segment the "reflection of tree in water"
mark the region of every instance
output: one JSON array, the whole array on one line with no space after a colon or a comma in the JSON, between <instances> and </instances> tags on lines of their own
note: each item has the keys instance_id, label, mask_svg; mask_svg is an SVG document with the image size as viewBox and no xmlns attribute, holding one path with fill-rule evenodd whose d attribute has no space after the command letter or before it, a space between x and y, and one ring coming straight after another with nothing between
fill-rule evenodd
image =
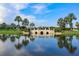
<instances>
[{"instance_id":1,"label":"reflection of tree in water","mask_svg":"<svg viewBox=\"0 0 79 59\"><path fill-rule=\"evenodd\" d=\"M75 35L77 37L75 38L79 40L79 35Z\"/></svg>"},{"instance_id":2,"label":"reflection of tree in water","mask_svg":"<svg viewBox=\"0 0 79 59\"><path fill-rule=\"evenodd\" d=\"M11 42L15 42L16 37L13 35L11 36L10 37Z\"/></svg>"},{"instance_id":3,"label":"reflection of tree in water","mask_svg":"<svg viewBox=\"0 0 79 59\"><path fill-rule=\"evenodd\" d=\"M18 43L16 45L15 43L15 48L19 50L22 48L22 44L20 42L20 35L17 35L16 38L18 39Z\"/></svg>"},{"instance_id":4,"label":"reflection of tree in water","mask_svg":"<svg viewBox=\"0 0 79 59\"><path fill-rule=\"evenodd\" d=\"M75 47L71 45L70 44L67 48L70 53L74 53L76 51L76 47Z\"/></svg>"},{"instance_id":5,"label":"reflection of tree in water","mask_svg":"<svg viewBox=\"0 0 79 59\"><path fill-rule=\"evenodd\" d=\"M72 43L73 36L69 36L59 35L61 36L56 36L56 37L58 40L58 47L61 48L65 47L70 53L74 53L76 51L76 47L73 46Z\"/></svg>"},{"instance_id":6,"label":"reflection of tree in water","mask_svg":"<svg viewBox=\"0 0 79 59\"><path fill-rule=\"evenodd\" d=\"M27 46L29 42L29 40L27 40L27 36L26 35L24 36L25 38L26 39L22 40L22 44L25 46Z\"/></svg>"},{"instance_id":7,"label":"reflection of tree in water","mask_svg":"<svg viewBox=\"0 0 79 59\"><path fill-rule=\"evenodd\" d=\"M19 44L15 44L15 48L19 50L21 49L22 45L23 44L17 43Z\"/></svg>"},{"instance_id":8,"label":"reflection of tree in water","mask_svg":"<svg viewBox=\"0 0 79 59\"><path fill-rule=\"evenodd\" d=\"M8 36L9 35L2 34L4 35L0 35L0 38L2 42L5 42L7 40Z\"/></svg>"},{"instance_id":9,"label":"reflection of tree in water","mask_svg":"<svg viewBox=\"0 0 79 59\"><path fill-rule=\"evenodd\" d=\"M30 40L33 41L34 41L34 38L31 36L24 35L25 38L23 39L21 43L20 43L19 39L20 41L20 36L16 36L16 37L18 40L18 44L15 44L15 48L19 50L20 48L21 50L22 46L27 46L29 44ZM15 36L12 36L12 40L14 37Z\"/></svg>"},{"instance_id":10,"label":"reflection of tree in water","mask_svg":"<svg viewBox=\"0 0 79 59\"><path fill-rule=\"evenodd\" d=\"M26 38L23 40L22 39L22 43L25 47L26 46L28 45L30 41L34 41L36 39L32 36L25 36L27 35L23 36Z\"/></svg>"},{"instance_id":11,"label":"reflection of tree in water","mask_svg":"<svg viewBox=\"0 0 79 59\"><path fill-rule=\"evenodd\" d=\"M36 39L32 36L30 36L30 40L33 41Z\"/></svg>"},{"instance_id":12,"label":"reflection of tree in water","mask_svg":"<svg viewBox=\"0 0 79 59\"><path fill-rule=\"evenodd\" d=\"M29 40L23 40L22 43L24 46L27 46L29 42Z\"/></svg>"},{"instance_id":13,"label":"reflection of tree in water","mask_svg":"<svg viewBox=\"0 0 79 59\"><path fill-rule=\"evenodd\" d=\"M59 48L63 48L64 47L63 42L65 41L62 41L66 38L63 36L61 36L60 38L59 36L58 43Z\"/></svg>"},{"instance_id":14,"label":"reflection of tree in water","mask_svg":"<svg viewBox=\"0 0 79 59\"><path fill-rule=\"evenodd\" d=\"M11 42L15 42L15 40L18 40L17 44L14 45L16 49L20 50L24 44L25 47L26 46L28 45L30 41L34 41L36 39L32 36L26 36L28 35L23 36L25 37L22 41L21 43L20 40L20 35L8 35L2 34L4 35L0 35L0 39L3 43L4 42L9 38ZM28 39L27 40L27 38L28 38Z\"/></svg>"}]
</instances>

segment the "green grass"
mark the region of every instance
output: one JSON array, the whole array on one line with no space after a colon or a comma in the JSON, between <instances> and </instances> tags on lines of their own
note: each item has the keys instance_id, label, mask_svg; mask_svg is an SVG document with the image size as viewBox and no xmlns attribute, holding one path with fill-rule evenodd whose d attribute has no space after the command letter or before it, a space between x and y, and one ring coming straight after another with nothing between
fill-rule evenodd
<instances>
[{"instance_id":1,"label":"green grass","mask_svg":"<svg viewBox=\"0 0 79 59\"><path fill-rule=\"evenodd\" d=\"M0 30L0 34L21 34L23 32L20 30L15 29L17 30L11 30L13 29L8 30L4 29L5 30Z\"/></svg>"},{"instance_id":2,"label":"green grass","mask_svg":"<svg viewBox=\"0 0 79 59\"><path fill-rule=\"evenodd\" d=\"M79 31L64 31L63 33L62 31L62 35L79 35Z\"/></svg>"}]
</instances>

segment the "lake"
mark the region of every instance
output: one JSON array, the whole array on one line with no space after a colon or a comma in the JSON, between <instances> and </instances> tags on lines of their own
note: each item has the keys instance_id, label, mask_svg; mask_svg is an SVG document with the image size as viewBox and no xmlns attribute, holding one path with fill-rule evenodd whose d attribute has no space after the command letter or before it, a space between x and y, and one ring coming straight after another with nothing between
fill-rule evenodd
<instances>
[{"instance_id":1,"label":"lake","mask_svg":"<svg viewBox=\"0 0 79 59\"><path fill-rule=\"evenodd\" d=\"M75 56L79 55L79 36L78 35L76 36L66 36L62 35L56 36L58 35L52 36L31 36L17 35L6 35L2 34L4 35L0 35L0 55L3 56L69 56L72 55L70 56L74 55L73 56L77 55Z\"/></svg>"}]
</instances>

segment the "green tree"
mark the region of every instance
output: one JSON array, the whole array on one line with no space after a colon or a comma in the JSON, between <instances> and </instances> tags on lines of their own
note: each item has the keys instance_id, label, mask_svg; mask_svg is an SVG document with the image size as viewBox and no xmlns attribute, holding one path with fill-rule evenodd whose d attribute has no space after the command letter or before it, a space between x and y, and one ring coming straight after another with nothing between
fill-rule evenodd
<instances>
[{"instance_id":1,"label":"green tree","mask_svg":"<svg viewBox=\"0 0 79 59\"><path fill-rule=\"evenodd\" d=\"M10 27L13 29L17 28L15 27L17 26L13 23L11 23Z\"/></svg>"},{"instance_id":2,"label":"green tree","mask_svg":"<svg viewBox=\"0 0 79 59\"><path fill-rule=\"evenodd\" d=\"M63 31L65 28L65 26L66 24L63 18L59 18L57 22L57 24Z\"/></svg>"},{"instance_id":3,"label":"green tree","mask_svg":"<svg viewBox=\"0 0 79 59\"><path fill-rule=\"evenodd\" d=\"M29 21L26 17L22 22L22 25L26 27L29 25Z\"/></svg>"},{"instance_id":4,"label":"green tree","mask_svg":"<svg viewBox=\"0 0 79 59\"><path fill-rule=\"evenodd\" d=\"M78 28L79 28L79 22L76 22L75 26Z\"/></svg>"},{"instance_id":5,"label":"green tree","mask_svg":"<svg viewBox=\"0 0 79 59\"><path fill-rule=\"evenodd\" d=\"M32 28L36 25L34 23L30 23L30 27Z\"/></svg>"},{"instance_id":6,"label":"green tree","mask_svg":"<svg viewBox=\"0 0 79 59\"><path fill-rule=\"evenodd\" d=\"M64 19L66 26L67 26L69 22L69 18L68 17L64 17Z\"/></svg>"},{"instance_id":7,"label":"green tree","mask_svg":"<svg viewBox=\"0 0 79 59\"><path fill-rule=\"evenodd\" d=\"M69 18L68 21L71 29L73 29L73 25L72 21L75 20L76 20L76 15L75 17L74 13L70 13L67 17Z\"/></svg>"},{"instance_id":8,"label":"green tree","mask_svg":"<svg viewBox=\"0 0 79 59\"><path fill-rule=\"evenodd\" d=\"M8 26L7 25L6 23L2 23L1 26L2 29L4 29Z\"/></svg>"},{"instance_id":9,"label":"green tree","mask_svg":"<svg viewBox=\"0 0 79 59\"><path fill-rule=\"evenodd\" d=\"M16 16L15 21L17 21L18 22L18 26L20 26L20 24L19 23L22 22L22 18L20 16Z\"/></svg>"}]
</instances>

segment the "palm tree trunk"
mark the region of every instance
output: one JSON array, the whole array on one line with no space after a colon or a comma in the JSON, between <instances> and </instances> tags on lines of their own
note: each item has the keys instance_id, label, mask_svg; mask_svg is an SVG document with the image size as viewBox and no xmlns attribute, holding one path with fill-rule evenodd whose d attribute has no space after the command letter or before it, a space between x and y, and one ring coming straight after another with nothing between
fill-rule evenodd
<instances>
[{"instance_id":1,"label":"palm tree trunk","mask_svg":"<svg viewBox=\"0 0 79 59\"><path fill-rule=\"evenodd\" d=\"M19 26L19 21L18 24Z\"/></svg>"},{"instance_id":2,"label":"palm tree trunk","mask_svg":"<svg viewBox=\"0 0 79 59\"><path fill-rule=\"evenodd\" d=\"M73 30L73 23L71 22L69 23L71 30Z\"/></svg>"},{"instance_id":3,"label":"palm tree trunk","mask_svg":"<svg viewBox=\"0 0 79 59\"><path fill-rule=\"evenodd\" d=\"M20 25L18 21L18 28L20 28Z\"/></svg>"}]
</instances>

